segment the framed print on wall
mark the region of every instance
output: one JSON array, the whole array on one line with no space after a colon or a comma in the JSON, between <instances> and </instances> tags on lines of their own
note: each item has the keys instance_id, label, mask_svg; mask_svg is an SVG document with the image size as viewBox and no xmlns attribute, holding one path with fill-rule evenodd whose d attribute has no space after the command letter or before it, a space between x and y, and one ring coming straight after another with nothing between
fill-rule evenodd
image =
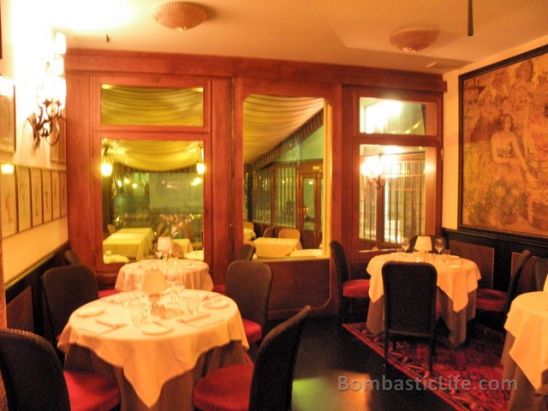
<instances>
[{"instance_id":1,"label":"framed print on wall","mask_svg":"<svg viewBox=\"0 0 548 411\"><path fill-rule=\"evenodd\" d=\"M0 75L0 150L3 151L13 153L15 150L15 87L12 81L5 77Z\"/></svg>"},{"instance_id":2,"label":"framed print on wall","mask_svg":"<svg viewBox=\"0 0 548 411\"><path fill-rule=\"evenodd\" d=\"M52 199L51 170L46 170L41 170L42 176L42 190L43 212L43 222L45 223L50 221L53 219L52 206Z\"/></svg>"},{"instance_id":3,"label":"framed print on wall","mask_svg":"<svg viewBox=\"0 0 548 411\"><path fill-rule=\"evenodd\" d=\"M59 171L55 170L51 170L51 187L52 209L52 216L54 220L60 217L60 190L59 175Z\"/></svg>"},{"instance_id":4,"label":"framed print on wall","mask_svg":"<svg viewBox=\"0 0 548 411\"><path fill-rule=\"evenodd\" d=\"M30 174L29 167L17 166L16 168L17 190L18 223L19 232L29 229L32 225L31 214L31 197Z\"/></svg>"},{"instance_id":5,"label":"framed print on wall","mask_svg":"<svg viewBox=\"0 0 548 411\"><path fill-rule=\"evenodd\" d=\"M14 173L8 174L0 173L0 190L1 212L2 236L3 238L17 233L17 204L16 181L16 177Z\"/></svg>"},{"instance_id":6,"label":"framed print on wall","mask_svg":"<svg viewBox=\"0 0 548 411\"><path fill-rule=\"evenodd\" d=\"M31 168L30 171L31 200L31 206L32 226L35 227L43 223L43 217L42 210L43 212L42 193L42 181L41 170L37 168Z\"/></svg>"},{"instance_id":7,"label":"framed print on wall","mask_svg":"<svg viewBox=\"0 0 548 411\"><path fill-rule=\"evenodd\" d=\"M460 119L459 170L459 227L498 232L508 234L548 238L548 131L546 120L548 77L548 45L459 76L459 113Z\"/></svg>"}]
</instances>

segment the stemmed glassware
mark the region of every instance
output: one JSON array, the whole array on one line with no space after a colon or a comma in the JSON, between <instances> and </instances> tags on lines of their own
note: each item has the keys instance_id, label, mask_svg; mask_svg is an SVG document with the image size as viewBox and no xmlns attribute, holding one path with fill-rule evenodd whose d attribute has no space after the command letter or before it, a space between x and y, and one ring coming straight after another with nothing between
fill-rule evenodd
<instances>
[{"instance_id":1,"label":"stemmed glassware","mask_svg":"<svg viewBox=\"0 0 548 411\"><path fill-rule=\"evenodd\" d=\"M409 239L403 239L402 244L401 242L401 247L404 253L406 253L408 250L410 246L409 241Z\"/></svg>"},{"instance_id":2,"label":"stemmed glassware","mask_svg":"<svg viewBox=\"0 0 548 411\"><path fill-rule=\"evenodd\" d=\"M441 254L445 247L445 242L444 238L440 237L436 237L434 241L434 247L438 253L439 254Z\"/></svg>"}]
</instances>

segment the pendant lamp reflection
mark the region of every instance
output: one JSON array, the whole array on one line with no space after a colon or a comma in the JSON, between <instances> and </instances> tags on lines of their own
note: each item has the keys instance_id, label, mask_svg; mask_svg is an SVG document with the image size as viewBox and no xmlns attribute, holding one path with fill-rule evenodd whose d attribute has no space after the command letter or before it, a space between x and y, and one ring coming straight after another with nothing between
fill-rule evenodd
<instances>
[{"instance_id":1,"label":"pendant lamp reflection","mask_svg":"<svg viewBox=\"0 0 548 411\"><path fill-rule=\"evenodd\" d=\"M206 171L206 166L204 160L204 152L203 147L200 147L200 156L199 160L196 164L196 171L198 175L204 175Z\"/></svg>"}]
</instances>

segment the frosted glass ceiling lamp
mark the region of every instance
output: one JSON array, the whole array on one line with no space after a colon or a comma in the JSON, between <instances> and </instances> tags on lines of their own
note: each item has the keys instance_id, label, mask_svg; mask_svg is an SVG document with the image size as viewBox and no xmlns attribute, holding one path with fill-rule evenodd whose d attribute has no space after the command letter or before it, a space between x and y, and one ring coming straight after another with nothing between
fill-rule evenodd
<instances>
[{"instance_id":1,"label":"frosted glass ceiling lamp","mask_svg":"<svg viewBox=\"0 0 548 411\"><path fill-rule=\"evenodd\" d=\"M439 34L439 30L432 28L405 28L394 31L390 36L390 43L404 52L417 52L431 46L436 40Z\"/></svg>"},{"instance_id":2,"label":"frosted glass ceiling lamp","mask_svg":"<svg viewBox=\"0 0 548 411\"><path fill-rule=\"evenodd\" d=\"M208 17L206 9L200 5L193 3L178 1L173 2L161 3L154 6L152 10L152 16L156 21L166 27L179 30L181 31L190 29L206 21Z\"/></svg>"}]
</instances>

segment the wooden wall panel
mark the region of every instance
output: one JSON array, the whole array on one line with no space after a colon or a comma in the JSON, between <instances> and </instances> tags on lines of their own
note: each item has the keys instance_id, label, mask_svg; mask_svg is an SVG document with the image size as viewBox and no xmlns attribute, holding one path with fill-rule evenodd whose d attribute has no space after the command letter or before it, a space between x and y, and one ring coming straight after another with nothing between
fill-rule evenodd
<instances>
[{"instance_id":1,"label":"wooden wall panel","mask_svg":"<svg viewBox=\"0 0 548 411\"><path fill-rule=\"evenodd\" d=\"M479 283L480 287L493 288L494 260L494 248L492 247L469 243L456 240L450 240L448 243L451 253L474 261L477 265L480 271L482 277Z\"/></svg>"},{"instance_id":2,"label":"wooden wall panel","mask_svg":"<svg viewBox=\"0 0 548 411\"><path fill-rule=\"evenodd\" d=\"M33 301L32 300L32 291L31 287L27 287L24 291L11 300L7 306L7 326L11 328L23 329L34 333Z\"/></svg>"}]
</instances>

